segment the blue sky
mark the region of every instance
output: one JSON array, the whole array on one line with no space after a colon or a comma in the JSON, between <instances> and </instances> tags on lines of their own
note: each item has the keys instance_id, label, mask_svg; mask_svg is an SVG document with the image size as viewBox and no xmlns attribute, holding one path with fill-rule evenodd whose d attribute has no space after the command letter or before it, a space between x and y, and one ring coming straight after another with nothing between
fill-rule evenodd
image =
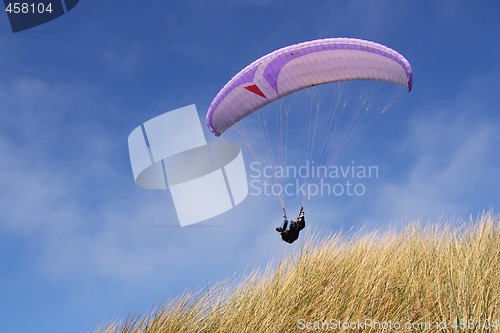
<instances>
[{"instance_id":1,"label":"blue sky","mask_svg":"<svg viewBox=\"0 0 500 333\"><path fill-rule=\"evenodd\" d=\"M379 166L381 176L369 184L366 196L336 202L321 200L308 206L307 217L309 229L324 232L368 225L371 229L403 224L413 220L432 221L444 216L464 219L500 205L498 166L500 162L499 64L500 4L496 1L295 1L222 1L127 1L98 3L84 0L68 14L43 26L12 35L5 15L0 15L0 247L0 309L3 332L49 332L92 331L98 324L133 313L145 313L156 304L192 288L205 288L219 279L242 274L300 246L285 246L273 230L281 214L275 198L249 197L238 207L207 222L206 228L170 228L178 222L169 192L140 190L134 183L128 157L127 136L136 126L166 111L195 103L202 118L216 92L239 70L258 57L289 44L325 37L355 37L379 42L400 52L413 64L414 90L373 125L363 138L352 145L345 157Z\"/></svg>"}]
</instances>

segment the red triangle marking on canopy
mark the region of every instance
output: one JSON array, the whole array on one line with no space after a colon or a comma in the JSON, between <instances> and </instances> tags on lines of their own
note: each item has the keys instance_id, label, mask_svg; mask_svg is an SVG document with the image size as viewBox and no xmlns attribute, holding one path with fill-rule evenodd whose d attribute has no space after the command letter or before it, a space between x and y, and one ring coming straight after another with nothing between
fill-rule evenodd
<instances>
[{"instance_id":1,"label":"red triangle marking on canopy","mask_svg":"<svg viewBox=\"0 0 500 333\"><path fill-rule=\"evenodd\" d=\"M255 85L252 85L244 87L245 89L258 95L266 99L268 99L267 98L264 93L260 90L258 86L254 84Z\"/></svg>"}]
</instances>

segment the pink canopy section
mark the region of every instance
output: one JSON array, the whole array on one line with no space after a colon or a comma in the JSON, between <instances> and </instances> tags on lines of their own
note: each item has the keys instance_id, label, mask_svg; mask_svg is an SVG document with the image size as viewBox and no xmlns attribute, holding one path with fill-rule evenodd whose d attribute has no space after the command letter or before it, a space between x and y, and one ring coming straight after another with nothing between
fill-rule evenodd
<instances>
[{"instance_id":1,"label":"pink canopy section","mask_svg":"<svg viewBox=\"0 0 500 333\"><path fill-rule=\"evenodd\" d=\"M390 82L406 86L410 92L412 88L412 72L410 63L399 53L383 45L365 40L346 38L329 38L327 39L315 40L285 47L264 56L247 66L229 81L216 96L209 107L206 118L207 124L211 131L218 136L243 118L262 107L284 96L304 88L326 83L350 80L376 80Z\"/></svg>"}]
</instances>

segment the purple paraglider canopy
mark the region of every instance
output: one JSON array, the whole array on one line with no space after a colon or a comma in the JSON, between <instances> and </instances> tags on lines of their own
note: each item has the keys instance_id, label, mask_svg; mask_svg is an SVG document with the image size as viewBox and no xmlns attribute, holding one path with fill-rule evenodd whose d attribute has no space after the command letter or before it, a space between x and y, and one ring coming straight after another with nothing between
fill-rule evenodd
<instances>
[{"instance_id":1,"label":"purple paraglider canopy","mask_svg":"<svg viewBox=\"0 0 500 333\"><path fill-rule=\"evenodd\" d=\"M284 96L304 88L325 83L352 80L376 80L390 82L406 86L410 92L412 88L412 73L411 66L407 60L397 52L383 45L365 40L346 38L331 38L311 41L285 47L264 56L247 66L230 80L215 97L208 110L206 119L208 127L216 136L220 136L223 132L248 115L262 107Z\"/></svg>"}]
</instances>

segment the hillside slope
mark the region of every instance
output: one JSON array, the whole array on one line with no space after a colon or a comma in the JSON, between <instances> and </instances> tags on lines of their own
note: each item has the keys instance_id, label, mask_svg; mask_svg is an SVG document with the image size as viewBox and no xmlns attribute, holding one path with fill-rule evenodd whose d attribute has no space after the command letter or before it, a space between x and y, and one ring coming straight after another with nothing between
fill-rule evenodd
<instances>
[{"instance_id":1,"label":"hillside slope","mask_svg":"<svg viewBox=\"0 0 500 333\"><path fill-rule=\"evenodd\" d=\"M395 331L448 332L460 331L477 332L500 332L500 220L490 212L460 228L439 227L429 228L409 227L404 231L381 234L355 235L344 238L340 234L321 239L311 235L297 256L282 259L277 268L270 268L263 272L254 272L239 282L222 282L211 290L184 296L146 316L113 323L95 332L161 333L180 332L274 332Z\"/></svg>"}]
</instances>

